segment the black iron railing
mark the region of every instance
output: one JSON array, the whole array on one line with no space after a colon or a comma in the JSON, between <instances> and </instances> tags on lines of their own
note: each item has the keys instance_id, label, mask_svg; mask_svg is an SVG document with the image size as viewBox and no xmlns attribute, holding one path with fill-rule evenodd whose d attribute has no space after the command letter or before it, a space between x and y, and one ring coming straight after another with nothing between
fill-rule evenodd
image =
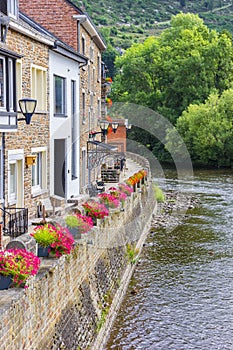
<instances>
[{"instance_id":1,"label":"black iron railing","mask_svg":"<svg viewBox=\"0 0 233 350\"><path fill-rule=\"evenodd\" d=\"M6 208L4 209L0 208L2 210L3 214L3 231L4 235L8 235L13 238L17 237L27 232L28 230L28 209L26 208Z\"/></svg>"}]
</instances>

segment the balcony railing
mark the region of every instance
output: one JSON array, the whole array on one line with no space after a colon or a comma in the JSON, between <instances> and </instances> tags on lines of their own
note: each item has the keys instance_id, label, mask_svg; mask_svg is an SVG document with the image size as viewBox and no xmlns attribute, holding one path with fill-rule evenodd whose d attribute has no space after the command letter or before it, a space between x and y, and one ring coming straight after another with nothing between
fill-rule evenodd
<instances>
[{"instance_id":1,"label":"balcony railing","mask_svg":"<svg viewBox=\"0 0 233 350\"><path fill-rule=\"evenodd\" d=\"M4 235L8 235L12 238L15 238L27 232L28 230L28 209L26 208L6 208L4 209L0 208L2 210L3 214L3 231Z\"/></svg>"}]
</instances>

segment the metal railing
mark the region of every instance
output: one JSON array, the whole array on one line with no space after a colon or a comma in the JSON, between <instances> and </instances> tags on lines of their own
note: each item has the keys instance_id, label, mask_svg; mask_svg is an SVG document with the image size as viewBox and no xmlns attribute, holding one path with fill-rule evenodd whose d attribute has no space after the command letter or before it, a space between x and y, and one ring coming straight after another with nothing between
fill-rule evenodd
<instances>
[{"instance_id":1,"label":"metal railing","mask_svg":"<svg viewBox=\"0 0 233 350\"><path fill-rule=\"evenodd\" d=\"M28 230L28 209L26 208L6 208L4 209L0 208L2 210L3 214L3 231L4 235L8 235L13 238L15 238L27 232Z\"/></svg>"}]
</instances>

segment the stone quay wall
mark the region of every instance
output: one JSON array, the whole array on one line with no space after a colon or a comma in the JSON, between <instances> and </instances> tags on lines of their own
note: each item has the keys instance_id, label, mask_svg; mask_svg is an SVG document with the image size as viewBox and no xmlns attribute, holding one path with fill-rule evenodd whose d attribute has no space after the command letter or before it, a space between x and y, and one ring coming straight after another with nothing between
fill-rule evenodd
<instances>
[{"instance_id":1,"label":"stone quay wall","mask_svg":"<svg viewBox=\"0 0 233 350\"><path fill-rule=\"evenodd\" d=\"M126 200L124 206L121 210L112 210L110 215L104 220L98 220L97 225L90 234L78 241L72 254L58 259L54 258L43 258L39 274L30 278L27 289L14 288L0 292L0 303L1 323L0 327L1 341L1 350L15 349L19 350L64 349L70 350L87 349L100 350L106 341L111 327L126 290L135 266L129 259L126 246L129 244L140 252L150 227L152 213L157 209L151 182L143 185Z\"/></svg>"}]
</instances>

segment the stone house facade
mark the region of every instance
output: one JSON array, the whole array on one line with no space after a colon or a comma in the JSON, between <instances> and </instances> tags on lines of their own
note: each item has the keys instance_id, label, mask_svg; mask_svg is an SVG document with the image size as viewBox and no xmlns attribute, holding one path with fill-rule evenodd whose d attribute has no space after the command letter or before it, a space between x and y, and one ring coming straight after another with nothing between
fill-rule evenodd
<instances>
[{"instance_id":1,"label":"stone house facade","mask_svg":"<svg viewBox=\"0 0 233 350\"><path fill-rule=\"evenodd\" d=\"M0 44L1 76L1 97L6 99L6 108L15 118L16 122L14 130L0 127L1 133L1 181L2 185L1 198L1 215L5 230L9 233L9 225L12 224L12 214L18 216L18 225L23 226L22 220L29 218L26 213L24 217L17 214L21 211L28 208L29 217L35 217L37 210L37 204L42 199L49 195L48 189L49 183L49 147L48 143L49 135L49 120L48 111L49 107L48 94L48 79L49 47L54 45L54 39L36 31L21 18L17 10L17 1L15 1L15 11L12 17L8 12L9 8L0 7L3 18L8 19L8 29L4 40ZM26 125L25 121L16 120L23 117L19 112L18 100L22 98L35 98L37 101L37 106L30 125ZM28 158L34 158L37 162L33 165L27 165ZM12 106L8 103L12 98ZM3 85L6 80L6 86ZM14 230L16 227L10 227Z\"/></svg>"},{"instance_id":2,"label":"stone house facade","mask_svg":"<svg viewBox=\"0 0 233 350\"><path fill-rule=\"evenodd\" d=\"M20 10L26 14L52 33L61 40L70 46L80 54L85 55L88 59L88 64L83 66L80 70L80 172L79 176L80 186L80 192L85 192L87 185L87 143L89 136L89 132L98 128L97 122L101 115L101 54L106 49L106 45L89 16L76 6L69 0L53 0L49 1L43 0L38 1L34 0L19 0Z\"/></svg>"}]
</instances>

